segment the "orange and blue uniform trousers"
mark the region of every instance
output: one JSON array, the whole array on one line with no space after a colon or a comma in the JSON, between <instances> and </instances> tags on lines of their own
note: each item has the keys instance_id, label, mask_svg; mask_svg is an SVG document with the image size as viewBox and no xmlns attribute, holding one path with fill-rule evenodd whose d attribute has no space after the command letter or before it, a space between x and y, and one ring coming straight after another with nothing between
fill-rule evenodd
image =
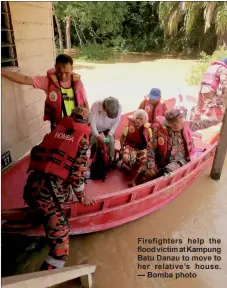
<instances>
[{"instance_id":1,"label":"orange and blue uniform trousers","mask_svg":"<svg viewBox=\"0 0 227 288\"><path fill-rule=\"evenodd\" d=\"M68 182L64 181L60 178L53 175L47 174L37 171L33 171L29 174L26 185L24 189L24 199L28 206L39 211L41 216L43 226L51 249L48 256L43 263L40 270L48 270L63 267L69 255L69 227L67 219L62 209L60 204L69 200L72 196L69 187L70 184L78 200L81 202L83 195L84 197L83 191L85 178L85 174L87 170L88 162L87 152L89 148L89 141L84 137L80 142L75 160L68 178Z\"/></svg>"}]
</instances>

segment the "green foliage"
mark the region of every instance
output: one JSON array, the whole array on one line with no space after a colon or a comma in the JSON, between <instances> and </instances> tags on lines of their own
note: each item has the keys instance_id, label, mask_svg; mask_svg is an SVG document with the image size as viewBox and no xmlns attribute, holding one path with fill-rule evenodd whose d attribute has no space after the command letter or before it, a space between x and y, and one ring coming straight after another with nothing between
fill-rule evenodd
<instances>
[{"instance_id":1,"label":"green foliage","mask_svg":"<svg viewBox=\"0 0 227 288\"><path fill-rule=\"evenodd\" d=\"M224 44L223 46L221 46L216 50L214 52L211 56L207 55L205 52L201 52L200 55L200 59L199 59L197 64L195 65L194 66L190 72L189 76L186 79L187 83L190 85L199 85L200 82L206 70L211 64L212 62L220 60L220 58L225 57L227 57L227 48Z\"/></svg>"},{"instance_id":2,"label":"green foliage","mask_svg":"<svg viewBox=\"0 0 227 288\"><path fill-rule=\"evenodd\" d=\"M164 45L163 28L162 28L158 18L158 12L159 2L127 2L128 12L125 18L123 31L122 36L124 40L121 45L121 50L126 51L138 52L157 51L161 51Z\"/></svg>"},{"instance_id":3,"label":"green foliage","mask_svg":"<svg viewBox=\"0 0 227 288\"><path fill-rule=\"evenodd\" d=\"M58 49L57 47L56 52L57 57L59 54L63 54L64 52L65 51L59 48Z\"/></svg>"},{"instance_id":4,"label":"green foliage","mask_svg":"<svg viewBox=\"0 0 227 288\"><path fill-rule=\"evenodd\" d=\"M110 58L114 54L112 49L100 44L89 44L84 46L83 46L82 50L81 50L78 58L76 59L83 60L89 60L93 61L98 60L106 60Z\"/></svg>"},{"instance_id":5,"label":"green foliage","mask_svg":"<svg viewBox=\"0 0 227 288\"><path fill-rule=\"evenodd\" d=\"M139 52L156 52L181 53L193 56L198 55L202 51L208 54L212 54L216 47L223 44L224 40L227 41L227 2L183 1L162 2L146 1L97 1L83 2L75 1L71 2L67 1L58 1L53 3L55 15L58 17L60 23L61 31L65 31L65 22L66 16L69 16L71 21L71 43L73 48L78 46L82 49L81 57L91 59L104 59L109 55L112 48L122 51ZM57 46L59 43L58 34L58 30L55 22L55 39ZM62 37L63 46L66 47L66 34L62 33Z\"/></svg>"},{"instance_id":6,"label":"green foliage","mask_svg":"<svg viewBox=\"0 0 227 288\"><path fill-rule=\"evenodd\" d=\"M184 33L183 38L186 36L191 36L194 29L198 39L193 47L189 43L187 44L193 48L200 47L200 51L203 50L204 38L216 37L216 44L217 42L217 38L220 38L220 36L227 36L227 2L223 2L219 1L216 2L194 1L187 2L183 1L173 2L160 2L159 9L159 19L161 22L164 30L165 38L168 43L168 36L172 36L170 38L176 37L183 26L184 28Z\"/></svg>"}]
</instances>

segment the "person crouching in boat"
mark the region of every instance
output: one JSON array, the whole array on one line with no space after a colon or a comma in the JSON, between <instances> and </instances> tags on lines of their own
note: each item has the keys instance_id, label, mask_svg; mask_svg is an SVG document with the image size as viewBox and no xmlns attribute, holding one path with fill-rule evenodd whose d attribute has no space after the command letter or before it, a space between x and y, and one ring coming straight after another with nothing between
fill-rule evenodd
<instances>
[{"instance_id":1,"label":"person crouching in boat","mask_svg":"<svg viewBox=\"0 0 227 288\"><path fill-rule=\"evenodd\" d=\"M30 172L24 190L24 199L28 206L40 212L42 218L42 223L51 248L49 255L43 263L40 270L49 270L63 267L69 255L69 226L65 215L60 205L61 203L74 200L81 202L86 205L92 205L95 203L93 199L89 199L83 192L84 186L84 176L87 169L87 160L90 155L89 142L90 129L88 125L88 109L81 107L76 107L72 112L71 117L67 116L62 118L59 123L53 131L45 136L42 142L31 150L31 156L28 172ZM70 196L69 184L72 187L74 194Z\"/></svg>"},{"instance_id":2,"label":"person crouching in boat","mask_svg":"<svg viewBox=\"0 0 227 288\"><path fill-rule=\"evenodd\" d=\"M151 126L148 122L148 116L147 112L142 109L138 109L134 114L132 118L129 118L129 121L120 139L121 149L120 153L123 163L130 168L134 168L135 167L139 168L142 162L146 156L148 142L150 141L152 135L152 131L150 127ZM131 181L128 186L132 186L134 185Z\"/></svg>"},{"instance_id":3,"label":"person crouching in boat","mask_svg":"<svg viewBox=\"0 0 227 288\"><path fill-rule=\"evenodd\" d=\"M167 111L167 107L165 103L161 98L161 90L158 88L152 88L150 92L141 103L139 107L139 109L141 109L145 110L148 114L148 122L152 124L152 123L156 121L156 117L159 116L163 116L166 111Z\"/></svg>"},{"instance_id":4,"label":"person crouching in boat","mask_svg":"<svg viewBox=\"0 0 227 288\"><path fill-rule=\"evenodd\" d=\"M122 107L119 102L115 97L109 97L95 102L94 102L91 108L90 113L91 137L90 136L91 152L91 158L93 158L98 143L106 143L107 145L108 160L110 167L115 167L114 159L115 153L115 145L114 147L115 141L114 134L118 125L119 124L122 110ZM104 133L105 137L102 136Z\"/></svg>"},{"instance_id":5,"label":"person crouching in boat","mask_svg":"<svg viewBox=\"0 0 227 288\"><path fill-rule=\"evenodd\" d=\"M185 112L178 109L174 109L165 113L165 121L164 125L158 122L153 126L151 140L148 144L147 153L147 158L141 166L134 180L134 183L139 183L149 181L161 175L171 173L189 162L195 156L195 151L194 142L192 136L192 131L203 130L219 123L219 119L211 119L196 121L185 121Z\"/></svg>"}]
</instances>

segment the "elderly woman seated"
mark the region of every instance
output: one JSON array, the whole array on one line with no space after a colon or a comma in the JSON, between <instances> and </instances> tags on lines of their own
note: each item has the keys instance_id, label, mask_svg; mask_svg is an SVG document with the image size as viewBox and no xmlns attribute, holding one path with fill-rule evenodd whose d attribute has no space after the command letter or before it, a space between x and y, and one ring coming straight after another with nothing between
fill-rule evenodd
<instances>
[{"instance_id":1,"label":"elderly woman seated","mask_svg":"<svg viewBox=\"0 0 227 288\"><path fill-rule=\"evenodd\" d=\"M139 167L146 156L148 142L150 141L152 135L152 131L148 122L148 116L147 112L142 109L138 109L134 114L132 118L129 118L129 121L122 135L120 140L121 148L120 154L122 158L124 164L130 168L134 168ZM130 181L129 186L133 185Z\"/></svg>"},{"instance_id":2,"label":"elderly woman seated","mask_svg":"<svg viewBox=\"0 0 227 288\"><path fill-rule=\"evenodd\" d=\"M147 149L147 159L144 160L135 177L132 182L137 184L152 180L154 178L164 174L168 174L183 166L191 160L195 154L195 149L192 135L192 131L200 130L208 128L219 123L221 119L211 119L196 121L185 121L185 112L178 109L174 109L165 113L164 124L156 123L152 130L152 136Z\"/></svg>"}]
</instances>

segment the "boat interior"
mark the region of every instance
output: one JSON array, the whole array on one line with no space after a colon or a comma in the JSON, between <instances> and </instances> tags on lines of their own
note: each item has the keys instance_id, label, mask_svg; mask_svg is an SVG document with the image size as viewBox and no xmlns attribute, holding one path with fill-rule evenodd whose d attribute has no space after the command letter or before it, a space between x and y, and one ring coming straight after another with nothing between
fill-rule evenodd
<instances>
[{"instance_id":1,"label":"boat interior","mask_svg":"<svg viewBox=\"0 0 227 288\"><path fill-rule=\"evenodd\" d=\"M14 209L27 207L23 199L23 192L24 186L26 182L27 176L27 172L29 160L29 155L28 155L21 159L12 166L2 173L2 210ZM114 192L121 191L128 188L128 183L131 179L132 176L128 173L121 167L121 163L120 162L115 170L111 170L108 174L105 183L100 180L95 180L95 181L88 179L85 188L85 192L94 197L106 195ZM195 133L195 144L197 152L197 156L201 155L205 151L210 147L218 140L217 136L220 129L220 125L217 125L205 130ZM124 128L127 124L128 120L128 116L132 115L133 112L121 115L121 120L115 134L116 144L115 142L116 160L118 157L118 153L120 149L120 144L119 139ZM175 99L174 98L167 100L168 109L174 107L175 103Z\"/></svg>"}]
</instances>

